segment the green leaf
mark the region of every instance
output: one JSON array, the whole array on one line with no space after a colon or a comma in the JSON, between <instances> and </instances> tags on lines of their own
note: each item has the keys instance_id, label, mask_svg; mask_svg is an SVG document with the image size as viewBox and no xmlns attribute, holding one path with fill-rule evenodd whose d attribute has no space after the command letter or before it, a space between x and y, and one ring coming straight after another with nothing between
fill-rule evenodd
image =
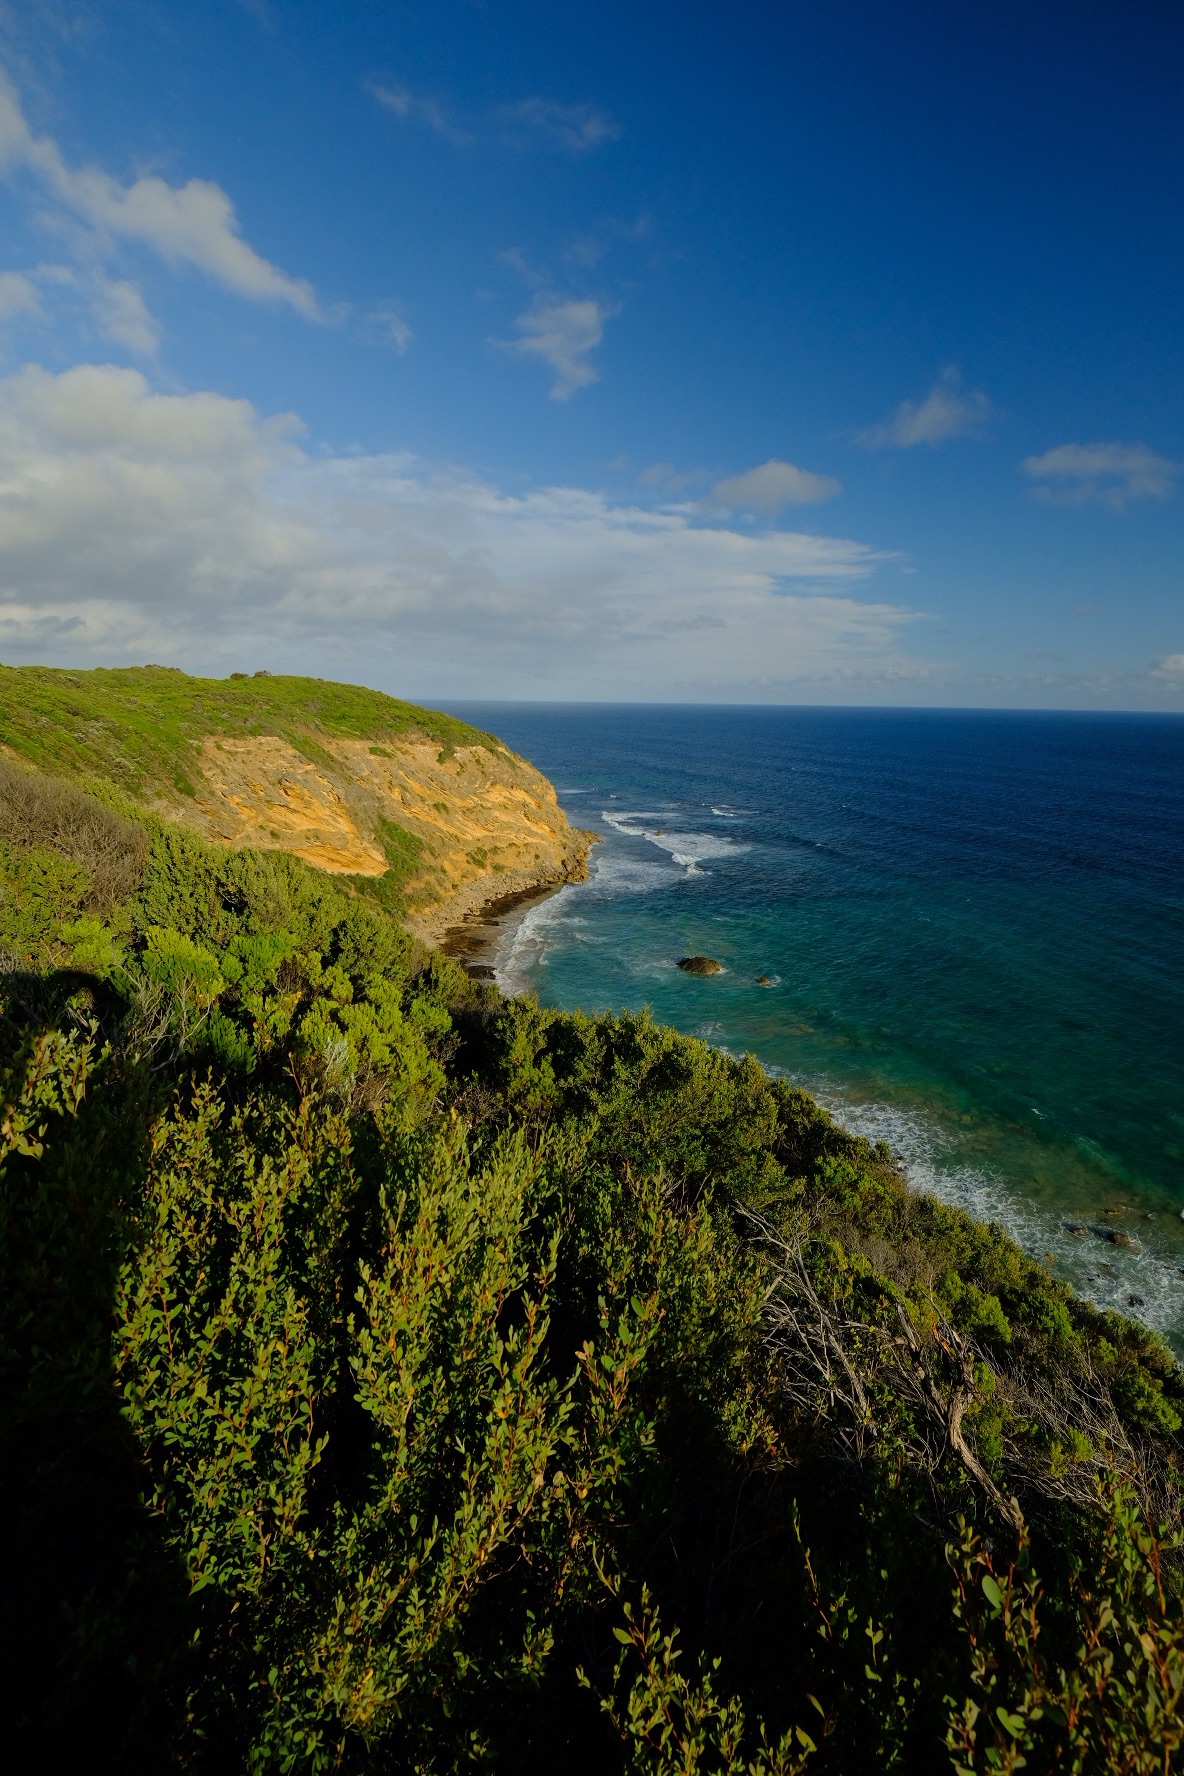
<instances>
[{"instance_id":1,"label":"green leaf","mask_svg":"<svg viewBox=\"0 0 1184 1776\"><path fill-rule=\"evenodd\" d=\"M981 1580L982 1589L990 1604L997 1610L1002 1607L1003 1600L1001 1591L996 1581L992 1575L986 1573Z\"/></svg>"}]
</instances>

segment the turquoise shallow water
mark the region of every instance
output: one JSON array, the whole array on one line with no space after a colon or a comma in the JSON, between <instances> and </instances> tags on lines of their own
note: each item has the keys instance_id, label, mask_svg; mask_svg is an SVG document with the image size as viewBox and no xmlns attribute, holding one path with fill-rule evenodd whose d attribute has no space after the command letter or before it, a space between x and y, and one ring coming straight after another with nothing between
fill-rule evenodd
<instances>
[{"instance_id":1,"label":"turquoise shallow water","mask_svg":"<svg viewBox=\"0 0 1184 1776\"><path fill-rule=\"evenodd\" d=\"M591 877L531 911L498 970L503 985L565 1008L640 1008L736 1053L746 1051L813 1090L850 1128L890 1140L918 1185L1003 1223L1093 1299L1145 1319L1184 1349L1184 726L1180 718L989 713L496 704L455 708L532 759L556 784L572 822L601 831ZM678 972L676 958L691 952L718 957L726 972L700 979ZM1121 1249L1100 1236L1107 1226L1130 1234L1138 1249Z\"/></svg>"}]
</instances>

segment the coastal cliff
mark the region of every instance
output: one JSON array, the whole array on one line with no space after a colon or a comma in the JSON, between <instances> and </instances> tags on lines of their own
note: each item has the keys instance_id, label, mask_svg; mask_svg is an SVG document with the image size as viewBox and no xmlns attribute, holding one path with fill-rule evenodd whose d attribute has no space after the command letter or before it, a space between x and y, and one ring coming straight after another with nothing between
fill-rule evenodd
<instances>
[{"instance_id":1,"label":"coastal cliff","mask_svg":"<svg viewBox=\"0 0 1184 1776\"><path fill-rule=\"evenodd\" d=\"M412 731L379 745L337 736L321 736L318 763L302 756L291 742L272 736L202 740L200 783L181 816L214 842L291 852L328 873L368 878L396 875L408 926L426 941L437 942L449 928L491 899L513 896L584 876L589 837L569 826L550 783L535 768L500 744L475 744L444 751L430 736Z\"/></svg>"},{"instance_id":2,"label":"coastal cliff","mask_svg":"<svg viewBox=\"0 0 1184 1776\"><path fill-rule=\"evenodd\" d=\"M93 672L0 668L0 745L6 755L196 830L216 845L286 851L385 900L424 941L435 942L479 906L583 877L592 836L570 826L546 777L492 736L447 716L360 688L304 678L264 675L217 680L192 678L174 669L151 666Z\"/></svg>"}]
</instances>

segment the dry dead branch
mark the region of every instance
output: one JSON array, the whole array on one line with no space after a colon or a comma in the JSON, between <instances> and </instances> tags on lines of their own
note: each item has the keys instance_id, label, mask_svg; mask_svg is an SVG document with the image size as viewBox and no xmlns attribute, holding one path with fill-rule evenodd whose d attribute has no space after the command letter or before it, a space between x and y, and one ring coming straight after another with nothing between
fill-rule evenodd
<instances>
[{"instance_id":1,"label":"dry dead branch","mask_svg":"<svg viewBox=\"0 0 1184 1776\"><path fill-rule=\"evenodd\" d=\"M815 1280L808 1258L820 1231L805 1218L788 1233L745 1211L773 1271L763 1309L765 1340L777 1357L784 1396L797 1412L819 1426L835 1453L860 1462L888 1440L915 1470L932 1477L950 1455L1005 1519L1017 1527L1023 1521L1020 1497L1062 1500L1087 1509L1096 1506L1098 1478L1119 1473L1134 1486L1149 1522L1168 1522L1179 1515L1178 1489L1149 1444L1141 1446L1124 1424L1106 1380L1081 1351L1054 1367L1027 1367L1022 1355L1009 1366L951 1323L929 1291L920 1316L911 1315L899 1289L892 1288L883 1322L852 1316ZM998 1484L975 1449L966 1421L973 1408L988 1398L1001 1409L1003 1486Z\"/></svg>"}]
</instances>

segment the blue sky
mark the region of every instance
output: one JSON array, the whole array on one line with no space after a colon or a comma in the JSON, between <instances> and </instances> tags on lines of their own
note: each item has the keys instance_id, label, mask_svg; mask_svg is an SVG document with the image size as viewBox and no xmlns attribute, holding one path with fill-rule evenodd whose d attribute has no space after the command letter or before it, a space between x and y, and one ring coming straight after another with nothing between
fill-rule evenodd
<instances>
[{"instance_id":1,"label":"blue sky","mask_svg":"<svg viewBox=\"0 0 1184 1776\"><path fill-rule=\"evenodd\" d=\"M264 666L360 679L421 700L467 696L1184 709L1184 418L1181 333L1184 17L1174 5L544 4L521 1L225 0L42 4L0 7L0 658L94 665L151 658L213 673Z\"/></svg>"}]
</instances>

